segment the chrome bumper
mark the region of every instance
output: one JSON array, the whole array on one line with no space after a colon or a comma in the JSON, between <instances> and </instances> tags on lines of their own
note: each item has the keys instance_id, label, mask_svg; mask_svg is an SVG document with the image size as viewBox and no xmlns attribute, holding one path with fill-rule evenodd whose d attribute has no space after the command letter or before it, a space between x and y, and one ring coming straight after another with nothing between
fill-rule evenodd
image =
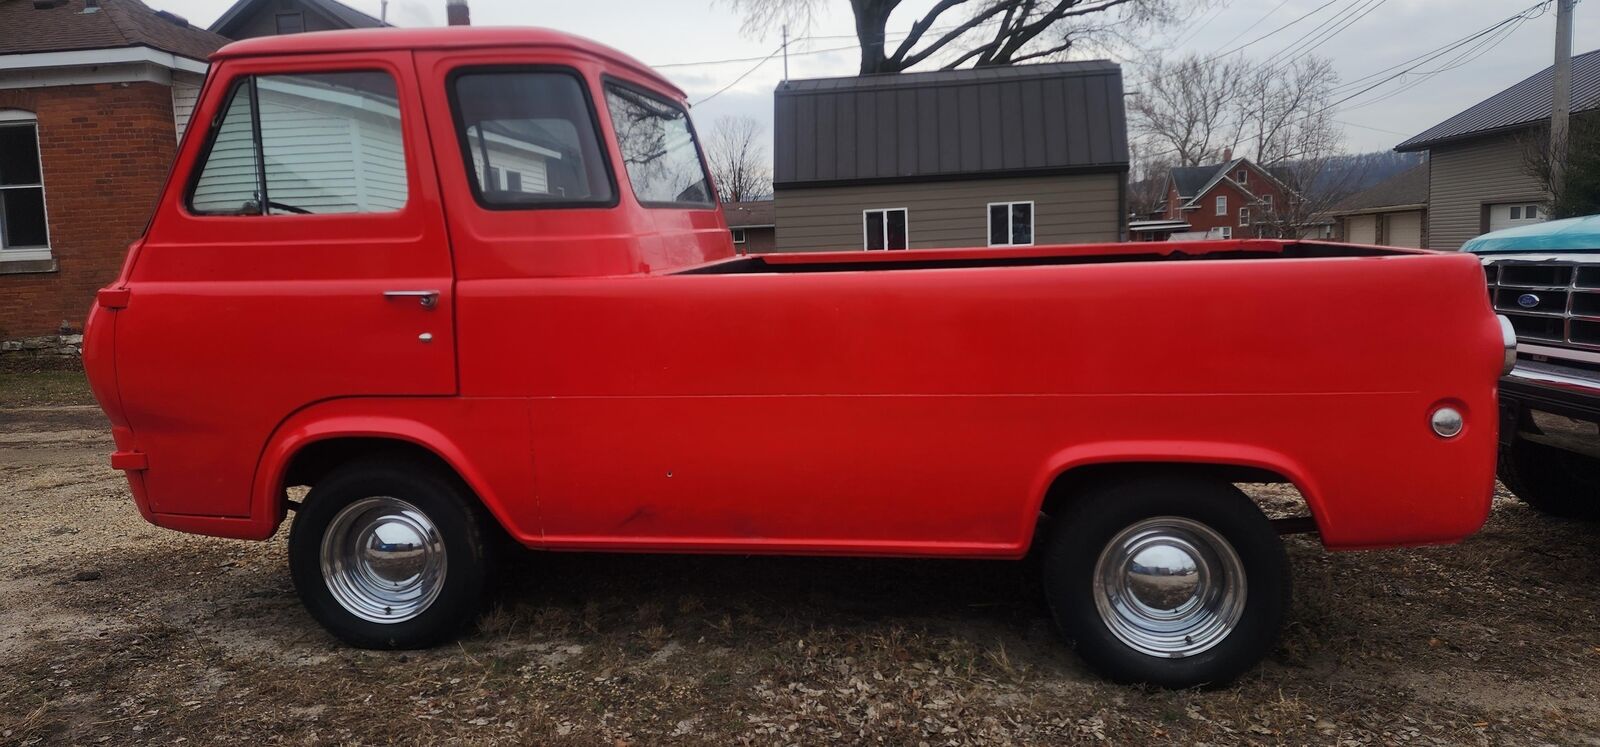
<instances>
[{"instance_id":1,"label":"chrome bumper","mask_svg":"<svg viewBox=\"0 0 1600 747\"><path fill-rule=\"evenodd\" d=\"M1554 371L1538 364L1520 363L1505 376L1508 381L1542 387L1547 387L1585 396L1594 397L1600 404L1600 380L1570 375L1563 371Z\"/></svg>"}]
</instances>

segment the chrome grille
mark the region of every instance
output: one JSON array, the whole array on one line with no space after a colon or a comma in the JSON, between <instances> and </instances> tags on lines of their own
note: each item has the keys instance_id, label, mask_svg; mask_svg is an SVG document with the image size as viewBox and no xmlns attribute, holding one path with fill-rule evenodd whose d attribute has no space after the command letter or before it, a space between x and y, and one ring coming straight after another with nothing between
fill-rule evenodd
<instances>
[{"instance_id":1,"label":"chrome grille","mask_svg":"<svg viewBox=\"0 0 1600 747\"><path fill-rule=\"evenodd\" d=\"M1600 350L1600 264L1546 259L1534 260L1500 259L1484 265L1490 301L1495 310L1509 318L1521 341L1552 346L1588 350Z\"/></svg>"}]
</instances>

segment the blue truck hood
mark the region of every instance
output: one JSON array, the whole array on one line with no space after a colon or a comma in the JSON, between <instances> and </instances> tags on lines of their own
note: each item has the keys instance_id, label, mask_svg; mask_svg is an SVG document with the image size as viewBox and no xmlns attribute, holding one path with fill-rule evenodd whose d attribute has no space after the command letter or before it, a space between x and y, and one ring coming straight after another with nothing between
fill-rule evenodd
<instances>
[{"instance_id":1,"label":"blue truck hood","mask_svg":"<svg viewBox=\"0 0 1600 747\"><path fill-rule=\"evenodd\" d=\"M1462 251L1477 253L1508 253L1515 252L1590 251L1600 253L1600 214L1583 217L1566 219L1506 229L1482 235L1467 242L1462 246Z\"/></svg>"}]
</instances>

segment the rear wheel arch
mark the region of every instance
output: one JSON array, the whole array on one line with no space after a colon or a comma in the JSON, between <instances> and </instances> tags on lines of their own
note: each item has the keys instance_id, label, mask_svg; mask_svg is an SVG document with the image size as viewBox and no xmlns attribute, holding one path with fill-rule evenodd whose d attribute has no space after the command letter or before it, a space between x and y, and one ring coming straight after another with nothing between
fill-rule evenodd
<instances>
[{"instance_id":1,"label":"rear wheel arch","mask_svg":"<svg viewBox=\"0 0 1600 747\"><path fill-rule=\"evenodd\" d=\"M1300 468L1287 457L1254 447L1223 444L1201 446L1106 450L1096 453L1063 454L1047 472L1047 478L1039 492L1038 509L1030 518L1059 515L1076 500L1097 486L1109 481L1128 480L1156 473L1229 483L1267 483L1291 485L1301 494L1307 512L1319 530L1323 528L1319 494Z\"/></svg>"}]
</instances>

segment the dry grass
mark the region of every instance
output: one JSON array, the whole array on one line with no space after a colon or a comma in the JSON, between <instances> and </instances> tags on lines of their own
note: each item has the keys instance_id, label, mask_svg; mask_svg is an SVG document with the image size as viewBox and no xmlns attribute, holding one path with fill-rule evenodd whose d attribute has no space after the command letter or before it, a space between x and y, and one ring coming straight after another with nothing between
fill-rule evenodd
<instances>
[{"instance_id":1,"label":"dry grass","mask_svg":"<svg viewBox=\"0 0 1600 747\"><path fill-rule=\"evenodd\" d=\"M1033 563L577 555L529 556L510 566L480 627L457 644L426 652L382 653L345 649L303 613L286 578L282 537L255 545L179 535L142 524L118 474L102 466L107 448L91 408L0 412L0 434L35 433L37 441L0 440L0 543L0 745L221 743L800 744L855 742L898 744L1245 743L1593 744L1600 739L1600 587L1595 586L1597 526L1545 518L1503 498L1485 531L1458 547L1328 555L1310 538L1289 539L1298 592L1288 628L1270 660L1231 688L1213 692L1170 692L1113 686L1098 680L1058 642L1045 617ZM1263 501L1285 503L1283 491L1263 491Z\"/></svg>"}]
</instances>

